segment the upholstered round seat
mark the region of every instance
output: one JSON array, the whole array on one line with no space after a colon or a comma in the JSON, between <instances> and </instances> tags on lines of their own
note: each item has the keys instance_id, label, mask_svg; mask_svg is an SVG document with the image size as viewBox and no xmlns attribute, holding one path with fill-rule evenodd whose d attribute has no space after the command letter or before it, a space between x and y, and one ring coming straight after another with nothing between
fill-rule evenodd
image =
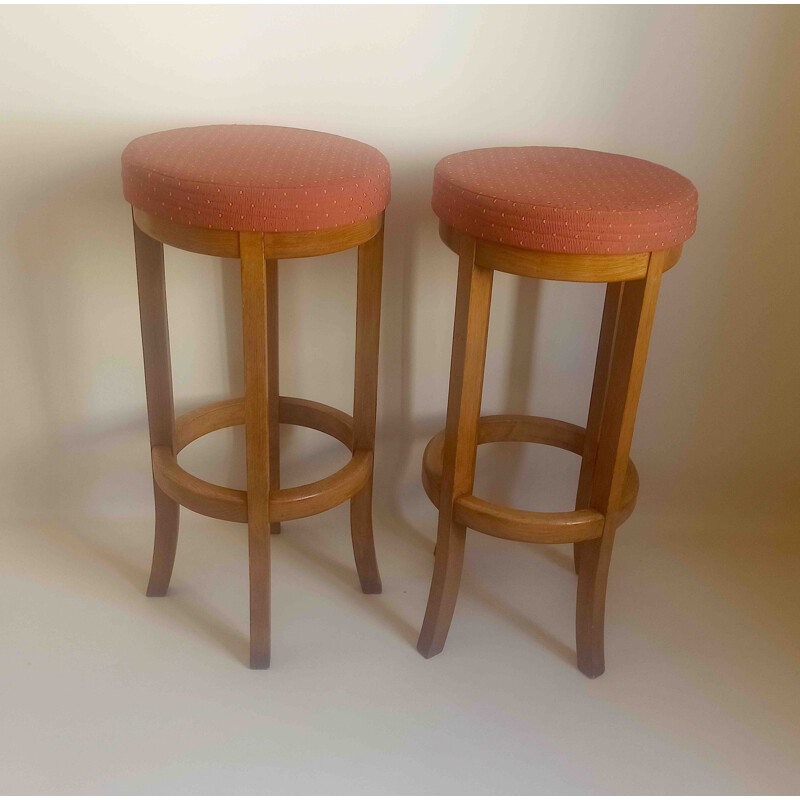
<instances>
[{"instance_id":1,"label":"upholstered round seat","mask_svg":"<svg viewBox=\"0 0 800 800\"><path fill-rule=\"evenodd\" d=\"M575 254L624 254L663 250L682 243L695 233L698 199L694 184L676 172L648 161L625 156L574 148L550 147L504 147L467 151L444 157L435 168L432 207L439 218L451 226L474 237L521 248Z\"/></svg>"},{"instance_id":2,"label":"upholstered round seat","mask_svg":"<svg viewBox=\"0 0 800 800\"><path fill-rule=\"evenodd\" d=\"M122 173L124 197L131 205L153 215L179 224L220 230L284 232L325 230L373 218L384 210L390 198L390 172L387 160L376 148L348 138L302 129L255 125L214 125L163 131L132 140L122 154Z\"/></svg>"}]
</instances>

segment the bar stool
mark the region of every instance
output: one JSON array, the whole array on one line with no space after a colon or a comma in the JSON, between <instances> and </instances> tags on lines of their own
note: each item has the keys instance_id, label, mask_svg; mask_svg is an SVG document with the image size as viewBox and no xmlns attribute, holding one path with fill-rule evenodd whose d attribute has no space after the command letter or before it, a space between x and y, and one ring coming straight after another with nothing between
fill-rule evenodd
<instances>
[{"instance_id":1,"label":"bar stool","mask_svg":"<svg viewBox=\"0 0 800 800\"><path fill-rule=\"evenodd\" d=\"M122 156L123 195L132 206L156 512L154 555L147 596L164 596L167 591L174 562L181 505L204 515L248 524L250 596L250 667L267 668L270 660L270 533L278 534L281 522L318 514L350 499L352 540L361 589L368 594L382 590L372 537L372 474L376 408L384 211L390 196L390 170L381 152L357 141L314 131L268 126L216 125L165 131L131 141ZM358 263L354 411L352 416L321 403L278 395L278 260L329 254L358 246ZM163 244L202 254L240 259L242 287L245 397L211 404L174 418L164 270ZM333 436L353 452L348 465L324 479L291 488L280 487L279 423L306 426ZM225 427L246 425L247 492L207 483L183 470L176 459L179 451L198 437Z\"/></svg>"},{"instance_id":2,"label":"bar stool","mask_svg":"<svg viewBox=\"0 0 800 800\"><path fill-rule=\"evenodd\" d=\"M515 147L476 150L449 155L435 167L432 208L439 218L441 239L460 256L446 427L428 443L423 459L423 485L439 512L434 574L417 650L427 658L442 651L454 612L463 564L466 527L498 538L537 543L573 543L578 580L576 629L578 669L591 678L604 672L604 615L607 578L616 528L632 513L638 490L638 475L628 457L661 275L679 260L683 244L695 231L698 195L692 183L674 171L640 159L573 148ZM493 270L539 279L608 283L586 429L560 420L529 416L503 415L480 417L480 411L492 284ZM506 508L472 495L477 444L500 441L531 442L563 448L582 456L575 511L547 513Z\"/></svg>"}]
</instances>

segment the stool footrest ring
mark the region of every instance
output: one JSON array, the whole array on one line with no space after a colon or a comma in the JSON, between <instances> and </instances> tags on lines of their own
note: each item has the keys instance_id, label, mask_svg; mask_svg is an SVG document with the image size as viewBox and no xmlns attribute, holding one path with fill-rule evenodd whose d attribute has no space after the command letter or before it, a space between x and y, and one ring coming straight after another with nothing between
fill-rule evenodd
<instances>
[{"instance_id":1,"label":"stool footrest ring","mask_svg":"<svg viewBox=\"0 0 800 800\"><path fill-rule=\"evenodd\" d=\"M454 520L470 528L500 538L536 543L566 543L583 541L601 537L605 516L592 508L563 512L535 512L509 508L481 499L470 494L456 498L454 505ZM521 415L497 415L480 418L478 428L478 443L509 441L544 444L561 448L582 455L586 430L579 426L553 419ZM444 431L440 431L427 445L423 458L422 480L428 497L438 508L443 461ZM632 513L638 491L639 479L633 463L629 461L618 524L624 522Z\"/></svg>"},{"instance_id":2,"label":"stool footrest ring","mask_svg":"<svg viewBox=\"0 0 800 800\"><path fill-rule=\"evenodd\" d=\"M270 492L269 514L271 522L279 522L311 516L334 507L356 495L370 479L374 455L369 450L356 450L347 464L332 475L308 484ZM247 492L212 484L190 474L180 466L170 448L161 446L152 448L153 473L155 481L168 496L182 505L204 515L231 521L247 522ZM333 436L352 450L354 422L351 416L337 409L317 402L281 396L279 410L280 422L308 427ZM176 453L203 435L226 427L244 424L244 399L240 398L207 405L184 414L175 421Z\"/></svg>"}]
</instances>

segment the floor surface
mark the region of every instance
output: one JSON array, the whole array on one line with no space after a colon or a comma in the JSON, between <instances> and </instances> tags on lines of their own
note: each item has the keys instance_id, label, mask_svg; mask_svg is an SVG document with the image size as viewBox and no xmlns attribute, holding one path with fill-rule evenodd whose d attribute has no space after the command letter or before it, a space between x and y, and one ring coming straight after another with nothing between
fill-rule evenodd
<instances>
[{"instance_id":1,"label":"floor surface","mask_svg":"<svg viewBox=\"0 0 800 800\"><path fill-rule=\"evenodd\" d=\"M267 672L248 671L246 528L184 512L176 571L167 598L145 598L153 522L145 517L5 525L2 537L0 792L5 793L290 793L795 793L800 791L800 546L796 528L785 522L671 514L640 506L618 537L612 569L607 618L607 673L590 681L575 669L573 622L575 582L568 548L527 546L470 533L463 585L447 648L428 662L414 651L432 567L433 508L421 508L412 522L377 508L376 533L385 591L379 596L361 596L352 561L346 506L311 520L289 523L274 541L273 664Z\"/></svg>"}]
</instances>

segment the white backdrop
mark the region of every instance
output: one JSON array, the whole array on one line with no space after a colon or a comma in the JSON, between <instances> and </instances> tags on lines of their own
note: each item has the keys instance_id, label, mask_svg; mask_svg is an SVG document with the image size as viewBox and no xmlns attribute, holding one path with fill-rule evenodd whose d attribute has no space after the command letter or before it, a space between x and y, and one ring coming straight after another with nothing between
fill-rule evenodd
<instances>
[{"instance_id":1,"label":"white backdrop","mask_svg":"<svg viewBox=\"0 0 800 800\"><path fill-rule=\"evenodd\" d=\"M422 445L444 420L457 259L439 241L429 201L433 165L451 151L496 145L570 145L629 154L663 163L693 179L700 192L700 225L679 266L666 276L657 314L633 451L649 501L713 509L723 504L756 514L782 514L796 505L800 452L797 292L800 278L795 240L800 128L797 8L697 7L191 7L5 7L0 14L0 170L3 202L0 217L2 409L0 436L0 506L4 515L54 517L76 514L148 517L151 493L130 215L120 193L119 154L129 139L158 129L217 122L265 123L313 128L357 138L380 148L392 162L394 198L388 210L381 356L377 488L379 502L398 512L425 501L418 477ZM497 276L484 400L485 412L529 412L585 422L603 287L528 282ZM355 274L353 253L284 265L281 272L281 391L351 408ZM239 277L235 263L170 251L166 255L178 410L242 391ZM494 444L481 454L481 482L494 499L535 507L569 507L576 466L573 456ZM241 435L226 431L192 447L184 462L206 478L242 484ZM318 435L285 432L286 475L301 482L318 477L346 456Z\"/></svg>"},{"instance_id":2,"label":"white backdrop","mask_svg":"<svg viewBox=\"0 0 800 800\"><path fill-rule=\"evenodd\" d=\"M0 20L0 676L5 688L0 736L0 792L54 794L328 793L789 794L797 791L800 648L798 514L800 475L799 265L796 237L800 168L800 12L797 7L100 7L2 7ZM383 150L393 166L393 198L387 216L374 532L385 593L362 596L353 566L346 507L287 525L273 541L273 664L268 673L248 671L246 528L183 513L175 576L163 601L144 597L152 543L153 508L130 211L121 195L119 155L130 139L152 131L218 121L311 127L361 139ZM426 662L414 649L430 582L436 516L419 483L421 448L444 423L457 261L440 241L429 204L433 165L449 152L475 147L526 144L580 146L650 158L692 178L700 192L699 230L663 283L632 450L641 478L639 506L616 543L606 625L608 672L590 682L574 667L575 576L567 548L531 547L470 533L459 602L445 652ZM496 276L483 409L585 420L604 289ZM347 253L281 265L281 391L352 408L356 255ZM167 275L177 410L243 392L238 264L167 250ZM494 443L480 448L478 494L536 510L571 507L579 459L552 448ZM284 429L282 477L287 485L317 479L345 461L347 453L319 433ZM220 431L186 449L181 463L208 480L243 486L242 430Z\"/></svg>"}]
</instances>

